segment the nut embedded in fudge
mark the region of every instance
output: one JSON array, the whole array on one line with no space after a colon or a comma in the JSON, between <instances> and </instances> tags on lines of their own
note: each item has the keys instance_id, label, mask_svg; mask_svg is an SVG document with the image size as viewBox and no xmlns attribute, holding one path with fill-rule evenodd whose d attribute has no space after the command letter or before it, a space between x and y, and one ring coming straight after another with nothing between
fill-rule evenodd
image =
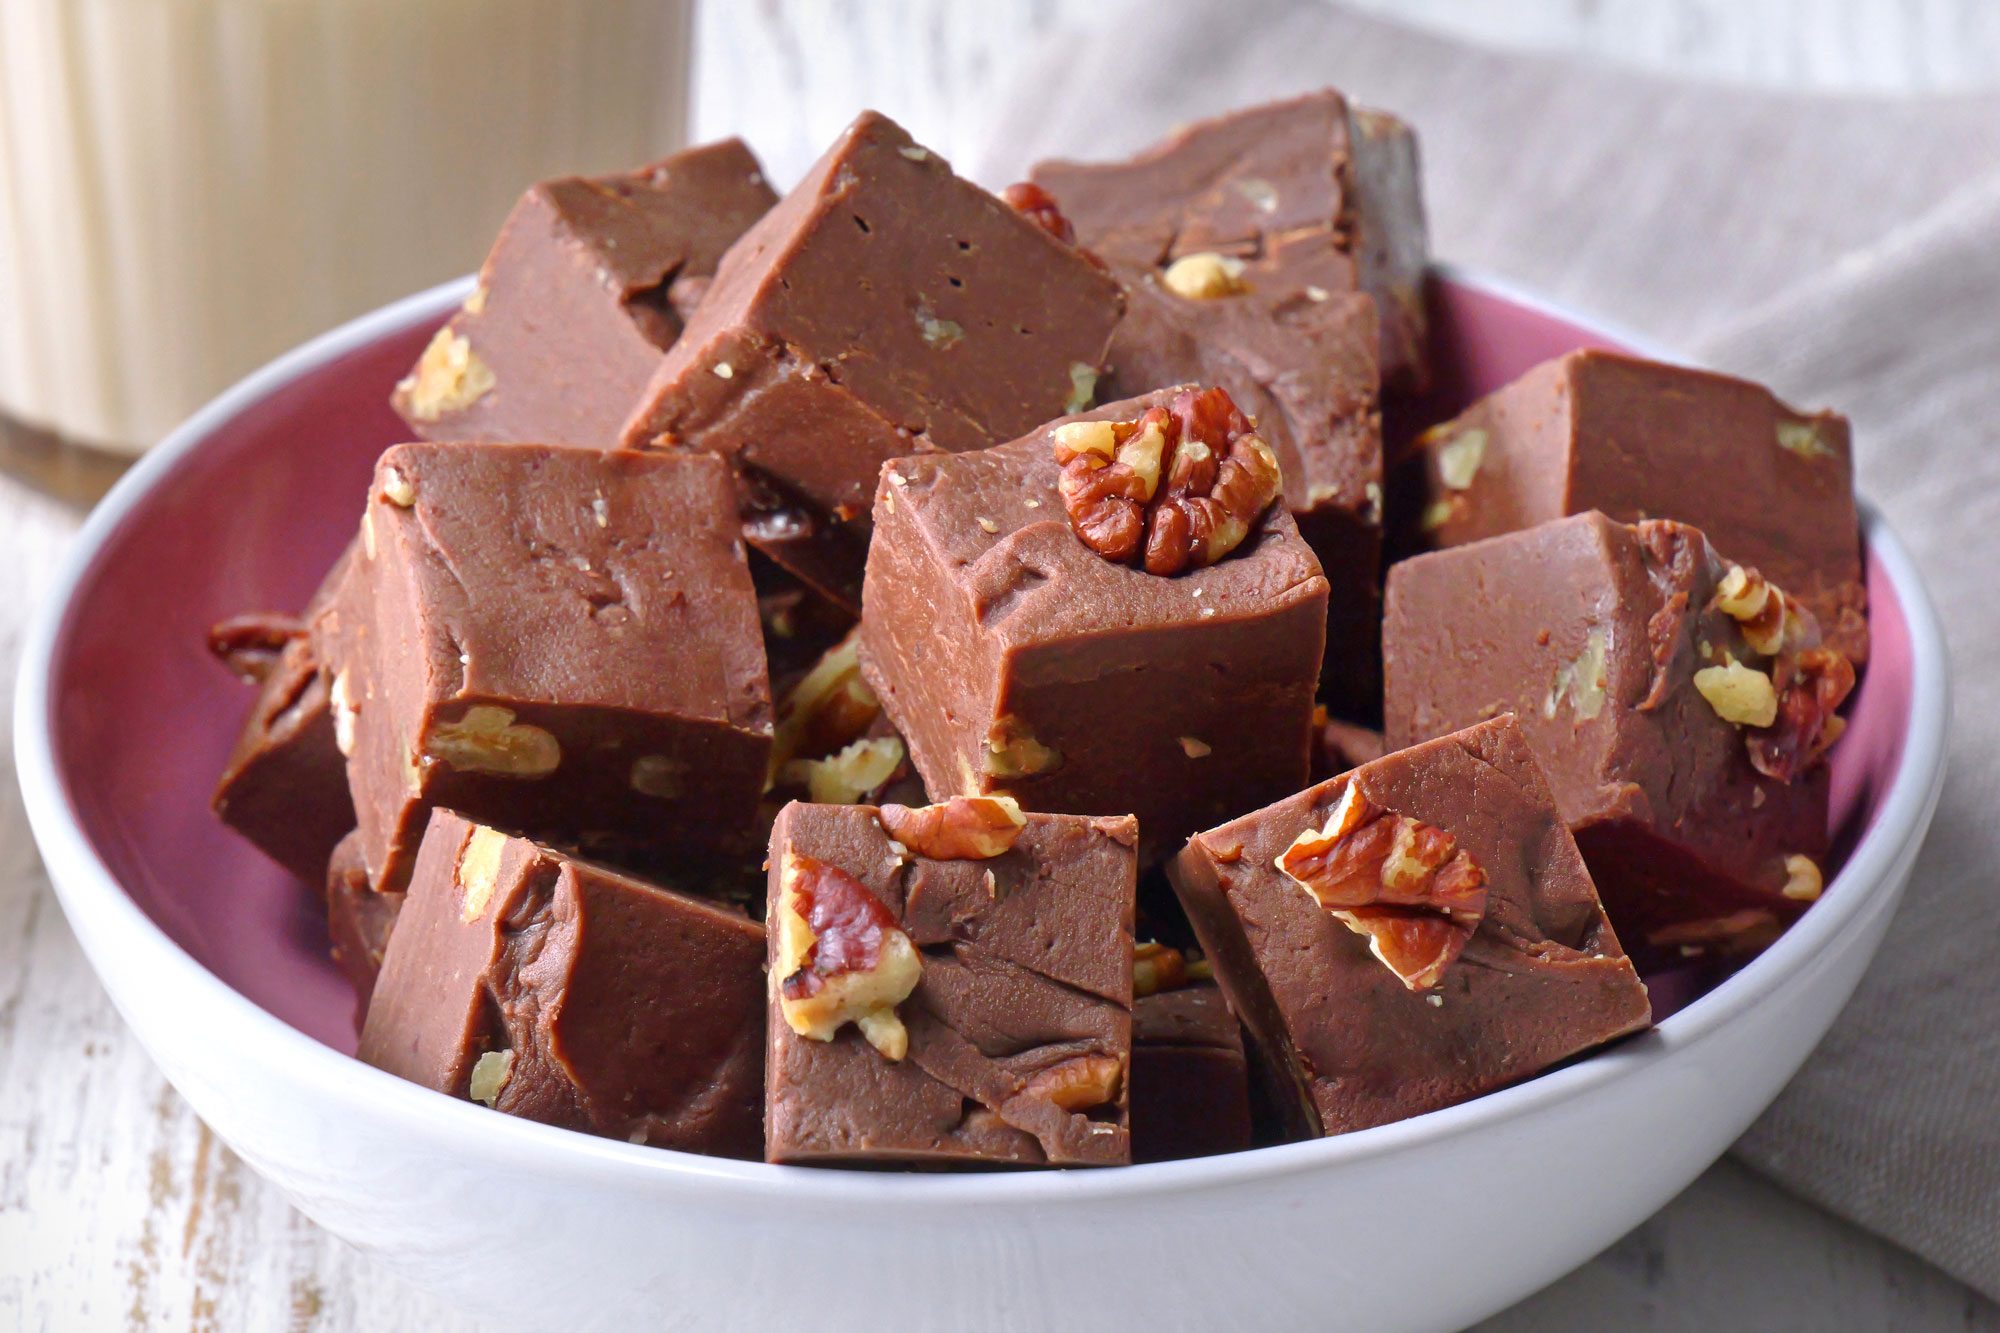
<instances>
[{"instance_id":1,"label":"nut embedded in fudge","mask_svg":"<svg viewBox=\"0 0 2000 1333\"><path fill-rule=\"evenodd\" d=\"M1176 400L1171 390L1057 421L1007 445L982 452L901 459L883 470L867 574L861 663L931 794L1011 794L1029 809L1138 815L1145 863L1170 854L1193 831L1299 788L1306 781L1313 698L1326 626L1326 581L1283 506L1272 506L1225 558L1166 577L1105 557L1073 531L1053 452L1054 432L1074 422L1136 423ZM1157 519L1158 508L1141 504L1142 519Z\"/></svg>"},{"instance_id":2,"label":"nut embedded in fudge","mask_svg":"<svg viewBox=\"0 0 2000 1333\"><path fill-rule=\"evenodd\" d=\"M771 712L754 590L747 572L727 466L706 454L645 455L525 444L398 445L381 456L365 507L360 556L314 633L332 677L331 693L371 880L383 890L403 886L430 808L440 805L539 838L615 859L725 859L755 848L755 810L770 760Z\"/></svg>"},{"instance_id":3,"label":"nut embedded in fudge","mask_svg":"<svg viewBox=\"0 0 2000 1333\"><path fill-rule=\"evenodd\" d=\"M1415 137L1408 125L1387 113L1359 108L1331 89L1190 124L1129 161L1111 163L1043 162L1030 174L1070 218L1080 243L1121 272L1155 271L1170 289L1196 293L1245 284L1274 301L1318 302L1338 293L1365 291L1381 310L1381 372L1390 386L1415 391L1429 381L1424 283L1427 252Z\"/></svg>"},{"instance_id":4,"label":"nut embedded in fudge","mask_svg":"<svg viewBox=\"0 0 2000 1333\"><path fill-rule=\"evenodd\" d=\"M753 507L791 503L812 523L864 518L882 462L916 451L981 449L1067 410L1080 380L1093 381L1123 303L1116 283L1071 248L968 181L886 118L868 112L855 121L794 189L728 253L706 298L661 366L623 434L630 447L670 443L707 449L730 459L751 481L744 494ZM822 587L830 580L783 541L773 540L753 511L746 531L761 550Z\"/></svg>"},{"instance_id":5,"label":"nut embedded in fudge","mask_svg":"<svg viewBox=\"0 0 2000 1333\"><path fill-rule=\"evenodd\" d=\"M392 397L394 407L420 438L439 440L517 441L608 448L617 444L622 426L727 250L776 200L755 157L734 139L686 150L635 171L595 177L565 177L542 182L527 190L504 224L470 298L437 334Z\"/></svg>"},{"instance_id":6,"label":"nut embedded in fudge","mask_svg":"<svg viewBox=\"0 0 2000 1333\"><path fill-rule=\"evenodd\" d=\"M1394 1121L1481 1095L1649 1024L1647 994L1603 913L1589 875L1518 726L1505 716L1383 758L1192 839L1169 872L1231 1008L1241 1018L1279 1088L1278 1103L1295 1135L1337 1134Z\"/></svg>"},{"instance_id":7,"label":"nut embedded in fudge","mask_svg":"<svg viewBox=\"0 0 2000 1333\"><path fill-rule=\"evenodd\" d=\"M769 847L770 939L766 1154L773 1163L952 1165L1117 1165L1129 1161L1125 1083L1130 1066L1135 832L1133 820L1021 813L1007 801L977 797L924 808L790 804L779 814Z\"/></svg>"},{"instance_id":8,"label":"nut embedded in fudge","mask_svg":"<svg viewBox=\"0 0 2000 1333\"><path fill-rule=\"evenodd\" d=\"M1759 571L1805 603L1819 619L1827 640L1856 662L1866 657L1865 600L1848 422L1836 413L1799 413L1753 382L1599 351L1578 351L1539 366L1423 436L1424 528L1432 546L1451 547L1595 509L1617 520L1671 519L1700 528L1724 557Z\"/></svg>"},{"instance_id":9,"label":"nut embedded in fudge","mask_svg":"<svg viewBox=\"0 0 2000 1333\"><path fill-rule=\"evenodd\" d=\"M1852 667L1836 652L1819 647L1814 620L1800 605L1717 556L1700 531L1663 520L1624 526L1594 512L1401 562L1390 571L1384 632L1387 742L1394 747L1437 736L1504 710L1516 713L1626 946L1643 959L1756 950L1799 914L1816 893L1828 844L1828 786L1821 756L1844 724L1833 712L1853 682Z\"/></svg>"},{"instance_id":10,"label":"nut embedded in fudge","mask_svg":"<svg viewBox=\"0 0 2000 1333\"><path fill-rule=\"evenodd\" d=\"M351 832L335 847L324 874L331 959L353 986L358 1003L355 1012L357 1031L364 1021L391 934L406 896L401 892L376 892L370 887L360 849L358 831Z\"/></svg>"},{"instance_id":11,"label":"nut embedded in fudge","mask_svg":"<svg viewBox=\"0 0 2000 1333\"><path fill-rule=\"evenodd\" d=\"M1421 297L1407 298L1416 322L1377 312L1377 300L1355 291L1358 262L1368 275L1389 272L1379 246L1365 244L1351 257L1339 218L1344 200L1369 198L1366 183L1398 213L1362 228L1364 238L1393 235L1402 263L1391 286L1419 293L1425 259L1411 140L1406 176L1373 164L1363 181L1337 167L1350 145L1371 150L1409 137L1406 126L1374 113L1348 112L1338 94L1326 93L1235 114L1183 132L1135 162L1109 165L1042 164L1036 176L1078 209L1078 226L1126 287L1128 312L1114 334L1100 396L1122 398L1184 382L1215 383L1230 393L1278 453L1286 480L1286 502L1325 570L1330 588L1328 640L1323 669L1325 696L1342 709L1371 716L1379 709L1379 586L1382 542L1383 460L1379 392L1384 373L1409 372L1408 351L1422 345ZM1394 127L1364 135L1361 125Z\"/></svg>"},{"instance_id":12,"label":"nut embedded in fudge","mask_svg":"<svg viewBox=\"0 0 2000 1333\"><path fill-rule=\"evenodd\" d=\"M761 1148L763 928L734 910L581 861L439 809L433 815L367 1013L358 1053L366 1062L454 1097L469 1097L507 1113L592 1133L696 1152L754 1158Z\"/></svg>"},{"instance_id":13,"label":"nut embedded in fudge","mask_svg":"<svg viewBox=\"0 0 2000 1333\"><path fill-rule=\"evenodd\" d=\"M315 890L325 886L328 861L337 843L355 827L355 812L335 734L328 687L303 618L257 615L231 618L210 630L210 650L241 678L257 687L257 695L212 797L212 808L222 821ZM317 615L339 585L352 555L351 546L336 562L307 608L306 619Z\"/></svg>"},{"instance_id":14,"label":"nut embedded in fudge","mask_svg":"<svg viewBox=\"0 0 2000 1333\"><path fill-rule=\"evenodd\" d=\"M1240 1026L1214 984L1197 984L1140 996L1134 1001L1131 1106L1133 1159L1137 1162L1165 1161L1239 1151L1252 1146L1248 1075Z\"/></svg>"}]
</instances>

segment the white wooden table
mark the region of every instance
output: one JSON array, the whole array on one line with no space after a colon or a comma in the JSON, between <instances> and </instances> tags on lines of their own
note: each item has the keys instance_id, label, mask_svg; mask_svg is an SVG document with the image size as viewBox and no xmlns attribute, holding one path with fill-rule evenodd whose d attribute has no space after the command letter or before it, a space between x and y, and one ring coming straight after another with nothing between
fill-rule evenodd
<instances>
[{"instance_id":1,"label":"white wooden table","mask_svg":"<svg viewBox=\"0 0 2000 1333\"><path fill-rule=\"evenodd\" d=\"M211 1137L132 1042L87 968L39 873L11 781L9 723L0 725L0 991L0 1328L464 1330L471 1322L354 1254L298 1215ZM2000 1329L2000 1310L1934 1270L1724 1163L1594 1262L1489 1325L1499 1330ZM911 123L946 155L976 161L987 110L1031 32L1065 21L1093 0L907 0L799 5L711 0L701 18L696 125L699 134L744 133L780 179L794 176L861 104L875 105ZM1517 0L1504 9L1475 0L1366 0L1366 6L1493 40L1583 50L1656 68L1807 86L1864 86L1887 91L1967 87L2000 71L2000 5L1852 0ZM0 569L9 602L45 587L73 513L0 479ZM0 698L11 699L18 628L0 621Z\"/></svg>"}]
</instances>

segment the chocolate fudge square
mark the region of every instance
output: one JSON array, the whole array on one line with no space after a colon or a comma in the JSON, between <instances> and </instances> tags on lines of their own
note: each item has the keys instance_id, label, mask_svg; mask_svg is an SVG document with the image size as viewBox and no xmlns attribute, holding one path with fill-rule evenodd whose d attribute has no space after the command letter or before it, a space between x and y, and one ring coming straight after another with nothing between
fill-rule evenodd
<instances>
[{"instance_id":1,"label":"chocolate fudge square","mask_svg":"<svg viewBox=\"0 0 2000 1333\"><path fill-rule=\"evenodd\" d=\"M1391 1122L1479 1096L1649 1024L1647 993L1619 943L1519 726L1504 716L1383 758L1194 838L1169 872L1226 996L1279 1085L1278 1103L1296 1136L1333 1135Z\"/></svg>"},{"instance_id":2,"label":"chocolate fudge square","mask_svg":"<svg viewBox=\"0 0 2000 1333\"><path fill-rule=\"evenodd\" d=\"M332 607L316 623L371 878L379 889L402 888L433 805L616 860L678 855L695 861L729 859L755 847L755 811L770 757L771 707L755 596L747 569L726 465L707 454L646 455L530 445L460 443L397 445L380 458L362 519L362 550Z\"/></svg>"},{"instance_id":3,"label":"chocolate fudge square","mask_svg":"<svg viewBox=\"0 0 2000 1333\"><path fill-rule=\"evenodd\" d=\"M660 368L623 434L627 445L646 448L663 441L711 450L820 517L841 521L865 517L880 466L887 459L921 451L982 449L1056 415L1093 383L1123 303L1117 284L1070 247L953 171L888 119L872 112L857 119L790 193L727 254L705 299ZM753 519L749 532L766 553L811 578Z\"/></svg>"},{"instance_id":4,"label":"chocolate fudge square","mask_svg":"<svg viewBox=\"0 0 2000 1333\"><path fill-rule=\"evenodd\" d=\"M268 614L236 617L212 628L210 650L258 692L210 801L216 816L265 854L316 890L325 886L327 866L336 844L355 827L355 812L334 730L328 687L306 625L334 595L351 560L352 548L338 559L301 617Z\"/></svg>"},{"instance_id":5,"label":"chocolate fudge square","mask_svg":"<svg viewBox=\"0 0 2000 1333\"><path fill-rule=\"evenodd\" d=\"M982 798L919 808L789 804L773 827L769 859L770 988L765 1151L770 1162L838 1164L1077 1166L1122 1164L1130 1160L1125 1087L1130 1065L1135 831L1132 820L1021 813L1008 802Z\"/></svg>"},{"instance_id":6,"label":"chocolate fudge square","mask_svg":"<svg viewBox=\"0 0 2000 1333\"><path fill-rule=\"evenodd\" d=\"M754 1158L761 1148L763 928L732 909L597 866L438 809L432 815L404 906L389 942L361 1038L359 1058L411 1081L521 1117L629 1141L710 1154Z\"/></svg>"},{"instance_id":7,"label":"chocolate fudge square","mask_svg":"<svg viewBox=\"0 0 2000 1333\"><path fill-rule=\"evenodd\" d=\"M1214 984L1197 984L1140 997L1134 1002L1131 1092L1132 1147L1134 1162L1164 1161L1239 1151L1251 1146L1248 1072L1240 1026Z\"/></svg>"},{"instance_id":8,"label":"chocolate fudge square","mask_svg":"<svg viewBox=\"0 0 2000 1333\"><path fill-rule=\"evenodd\" d=\"M1390 570L1385 627L1386 739L1393 748L1438 736L1502 711L1513 711L1538 759L1623 940L1642 958L1762 947L1816 895L1828 842L1828 785L1818 754L1838 736L1840 721L1830 713L1854 677L1843 661L1786 646L1776 659L1759 623L1738 620L1745 606L1728 567L1692 527L1659 521L1627 526L1593 512L1402 562ZM1767 589L1759 612L1776 605Z\"/></svg>"},{"instance_id":9,"label":"chocolate fudge square","mask_svg":"<svg viewBox=\"0 0 2000 1333\"><path fill-rule=\"evenodd\" d=\"M1421 458L1427 499L1422 524L1432 545L1451 547L1595 509L1621 522L1668 518L1700 528L1727 558L1759 571L1812 608L1829 642L1858 662L1866 657L1865 600L1848 422L1832 412L1804 413L1785 405L1760 385L1716 374L1599 351L1579 351L1540 365L1423 437Z\"/></svg>"},{"instance_id":10,"label":"chocolate fudge square","mask_svg":"<svg viewBox=\"0 0 2000 1333\"><path fill-rule=\"evenodd\" d=\"M1235 551L1212 564L1167 577L1106 559L1081 541L1066 516L1051 432L1070 421L1131 421L1175 397L1164 391L1052 423L1008 445L981 452L901 459L883 470L864 594L862 666L931 794L1009 794L1031 809L1139 817L1143 864L1168 856L1191 832L1300 788L1306 780L1314 693L1326 627L1327 582L1289 515L1274 506Z\"/></svg>"},{"instance_id":11,"label":"chocolate fudge square","mask_svg":"<svg viewBox=\"0 0 2000 1333\"><path fill-rule=\"evenodd\" d=\"M1188 382L1219 385L1253 420L1282 463L1286 506L1321 563L1329 584L1329 625L1322 673L1325 697L1339 708L1371 716L1379 709L1379 645L1383 462L1374 304L1364 295L1335 293L1316 301L1292 291L1265 292L1239 283L1179 295L1152 270L1119 269L1128 284L1128 314L1114 335L1103 395L1114 400Z\"/></svg>"},{"instance_id":12,"label":"chocolate fudge square","mask_svg":"<svg viewBox=\"0 0 2000 1333\"><path fill-rule=\"evenodd\" d=\"M509 215L466 303L437 334L392 396L393 406L420 438L438 440L524 441L609 448L716 270L723 253L777 200L754 156L734 139L683 151L629 173L547 180L529 188Z\"/></svg>"},{"instance_id":13,"label":"chocolate fudge square","mask_svg":"<svg viewBox=\"0 0 2000 1333\"><path fill-rule=\"evenodd\" d=\"M1187 126L1130 160L1112 163L1044 162L1033 168L1032 180L1049 192L1072 221L1080 243L1119 270L1238 281L1275 302L1323 303L1332 294L1365 291L1380 309L1380 363L1385 380L1398 390L1419 391L1430 379L1423 285L1427 251L1415 135L1407 124L1386 113L1356 107L1330 89L1234 112Z\"/></svg>"},{"instance_id":14,"label":"chocolate fudge square","mask_svg":"<svg viewBox=\"0 0 2000 1333\"><path fill-rule=\"evenodd\" d=\"M353 986L357 1001L355 1016L357 1031L363 1022L386 954L387 944L406 896L401 892L375 892L369 883L360 849L358 831L351 831L335 848L326 868L324 883L332 961Z\"/></svg>"}]
</instances>

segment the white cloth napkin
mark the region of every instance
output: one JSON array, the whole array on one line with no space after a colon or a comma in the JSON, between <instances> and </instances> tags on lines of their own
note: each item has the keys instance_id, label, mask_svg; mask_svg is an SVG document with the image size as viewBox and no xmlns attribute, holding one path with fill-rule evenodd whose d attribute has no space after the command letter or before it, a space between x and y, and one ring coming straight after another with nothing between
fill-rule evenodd
<instances>
[{"instance_id":1,"label":"white cloth napkin","mask_svg":"<svg viewBox=\"0 0 2000 1333\"><path fill-rule=\"evenodd\" d=\"M1766 381L1793 401L1841 409L1855 421L1860 485L1915 551L1951 638L1957 692L1951 779L1907 898L1876 963L1824 1046L1735 1152L1778 1181L2000 1298L2000 818L2000 539L2000 98L1905 99L1790 96L1673 82L1550 58L1494 54L1326 7L1265 0L1209 0L1107 14L1096 32L1075 34L1025 75L1008 100L980 178L1005 182L1040 155L1105 158L1146 144L1176 123L1237 105L1330 84L1412 120L1422 135L1434 252L1606 318L1715 367Z\"/></svg>"}]
</instances>

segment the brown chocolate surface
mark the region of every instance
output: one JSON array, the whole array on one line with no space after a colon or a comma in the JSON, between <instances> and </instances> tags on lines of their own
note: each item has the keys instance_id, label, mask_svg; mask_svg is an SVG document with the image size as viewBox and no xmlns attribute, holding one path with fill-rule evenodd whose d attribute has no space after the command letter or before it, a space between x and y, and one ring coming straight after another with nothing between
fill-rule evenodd
<instances>
[{"instance_id":1,"label":"brown chocolate surface","mask_svg":"<svg viewBox=\"0 0 2000 1333\"><path fill-rule=\"evenodd\" d=\"M1435 546L1455 546L1595 509L1621 522L1670 518L1700 528L1728 559L1754 567L1812 608L1832 641L1857 662L1866 656L1865 606L1849 425L1837 413L1799 413L1756 383L1600 351L1579 351L1543 364L1426 435L1422 457L1427 505L1422 522Z\"/></svg>"},{"instance_id":2,"label":"brown chocolate surface","mask_svg":"<svg viewBox=\"0 0 2000 1333\"><path fill-rule=\"evenodd\" d=\"M824 1043L794 1033L775 1001L770 1005L765 1152L771 1162L951 1165L1113 1165L1130 1160L1123 1078L1113 1105L1068 1112L1026 1085L1036 1077L1076 1059L1107 1057L1130 1069L1135 828L1130 820L1032 814L1012 849L991 859L939 860L903 852L884 832L875 807L792 804L783 809L773 830L769 860L774 911L787 855L807 856L852 874L888 908L923 956L922 980L898 1009L909 1034L908 1055L892 1063L848 1025Z\"/></svg>"},{"instance_id":3,"label":"brown chocolate surface","mask_svg":"<svg viewBox=\"0 0 2000 1333\"><path fill-rule=\"evenodd\" d=\"M1274 300L1309 298L1308 293L1368 292L1381 310L1381 370L1393 387L1415 391L1428 380L1427 327L1421 292L1427 256L1414 133L1394 116L1352 107L1331 89L1238 111L1190 125L1128 161L1112 163L1043 162L1031 177L1054 196L1075 227L1080 242L1117 268L1158 269L1188 254L1213 253L1245 261L1245 281Z\"/></svg>"},{"instance_id":4,"label":"brown chocolate surface","mask_svg":"<svg viewBox=\"0 0 2000 1333\"><path fill-rule=\"evenodd\" d=\"M363 1023L384 958L390 936L406 896L400 892L377 893L370 887L360 849L358 831L351 831L333 850L324 876L332 960L355 988L357 1002L355 1016L357 1031Z\"/></svg>"},{"instance_id":5,"label":"brown chocolate surface","mask_svg":"<svg viewBox=\"0 0 2000 1333\"><path fill-rule=\"evenodd\" d=\"M1238 550L1216 564L1164 578L1103 559L1079 541L1065 516L1048 436L1050 425L1010 444L978 453L905 458L887 467L879 490L865 592L862 665L933 795L1006 792L1031 809L1139 816L1143 863L1168 854L1191 832L1295 789L1306 781L1313 696L1325 630L1326 581L1289 515L1273 509ZM1131 419L1168 394L1094 409L1086 419Z\"/></svg>"},{"instance_id":6,"label":"brown chocolate surface","mask_svg":"<svg viewBox=\"0 0 2000 1333\"><path fill-rule=\"evenodd\" d=\"M1385 627L1386 739L1391 746L1408 745L1508 710L1517 715L1625 944L1637 955L1671 957L1738 939L1760 945L1805 906L1784 894L1788 855L1823 860L1827 848L1828 794L1824 764L1791 783L1764 777L1749 763L1745 729L1721 718L1692 682L1695 672L1725 659L1754 660L1735 622L1711 606L1722 567L1699 531L1669 522L1620 525L1594 512L1402 562L1390 570Z\"/></svg>"},{"instance_id":7,"label":"brown chocolate surface","mask_svg":"<svg viewBox=\"0 0 2000 1333\"><path fill-rule=\"evenodd\" d=\"M1238 1151L1252 1146L1247 1068L1240 1026L1214 984L1199 984L1139 998L1134 1002L1131 1107L1133 1161L1163 1161Z\"/></svg>"},{"instance_id":8,"label":"brown chocolate surface","mask_svg":"<svg viewBox=\"0 0 2000 1333\"><path fill-rule=\"evenodd\" d=\"M882 461L918 451L981 449L1057 414L1096 373L1123 303L1115 282L1039 227L967 181L888 119L870 111L856 120L791 192L728 253L706 298L664 361L623 433L627 445L685 444L722 454L753 480L746 494L763 508L803 510L781 526L864 518ZM839 580L763 528L753 512L747 532L765 553L824 586Z\"/></svg>"},{"instance_id":9,"label":"brown chocolate surface","mask_svg":"<svg viewBox=\"0 0 2000 1333\"><path fill-rule=\"evenodd\" d=\"M1194 838L1169 869L1225 994L1286 1094L1279 1099L1297 1134L1335 1134L1386 1123L1478 1096L1649 1024L1646 993L1599 905L1593 885L1516 723L1504 716L1384 758ZM1485 872L1485 911L1460 955L1430 987L1413 991L1351 930L1273 863L1303 832L1323 827L1351 783L1372 805L1441 830Z\"/></svg>"},{"instance_id":10,"label":"brown chocolate surface","mask_svg":"<svg viewBox=\"0 0 2000 1333\"><path fill-rule=\"evenodd\" d=\"M726 251L776 200L755 158L740 141L732 139L679 152L637 171L594 177L564 177L536 184L517 202L484 264L475 293L445 327L476 363L455 362L436 346L392 396L394 405L418 436L427 439L513 441L609 448Z\"/></svg>"},{"instance_id":11,"label":"brown chocolate surface","mask_svg":"<svg viewBox=\"0 0 2000 1333\"><path fill-rule=\"evenodd\" d=\"M770 702L754 592L744 559L726 465L704 454L645 455L513 444L398 445L382 455L364 514L362 555L314 634L330 670L335 709L352 708L349 770L371 879L390 890L406 880L430 808L436 805L613 859L645 859L668 853L721 860L749 849L770 750Z\"/></svg>"},{"instance_id":12,"label":"brown chocolate surface","mask_svg":"<svg viewBox=\"0 0 2000 1333\"><path fill-rule=\"evenodd\" d=\"M404 908L389 944L359 1045L362 1060L453 1097L479 1096L500 1111L605 1136L711 1154L755 1158L761 1145L763 929L739 913L472 824L446 809L433 812Z\"/></svg>"}]
</instances>

